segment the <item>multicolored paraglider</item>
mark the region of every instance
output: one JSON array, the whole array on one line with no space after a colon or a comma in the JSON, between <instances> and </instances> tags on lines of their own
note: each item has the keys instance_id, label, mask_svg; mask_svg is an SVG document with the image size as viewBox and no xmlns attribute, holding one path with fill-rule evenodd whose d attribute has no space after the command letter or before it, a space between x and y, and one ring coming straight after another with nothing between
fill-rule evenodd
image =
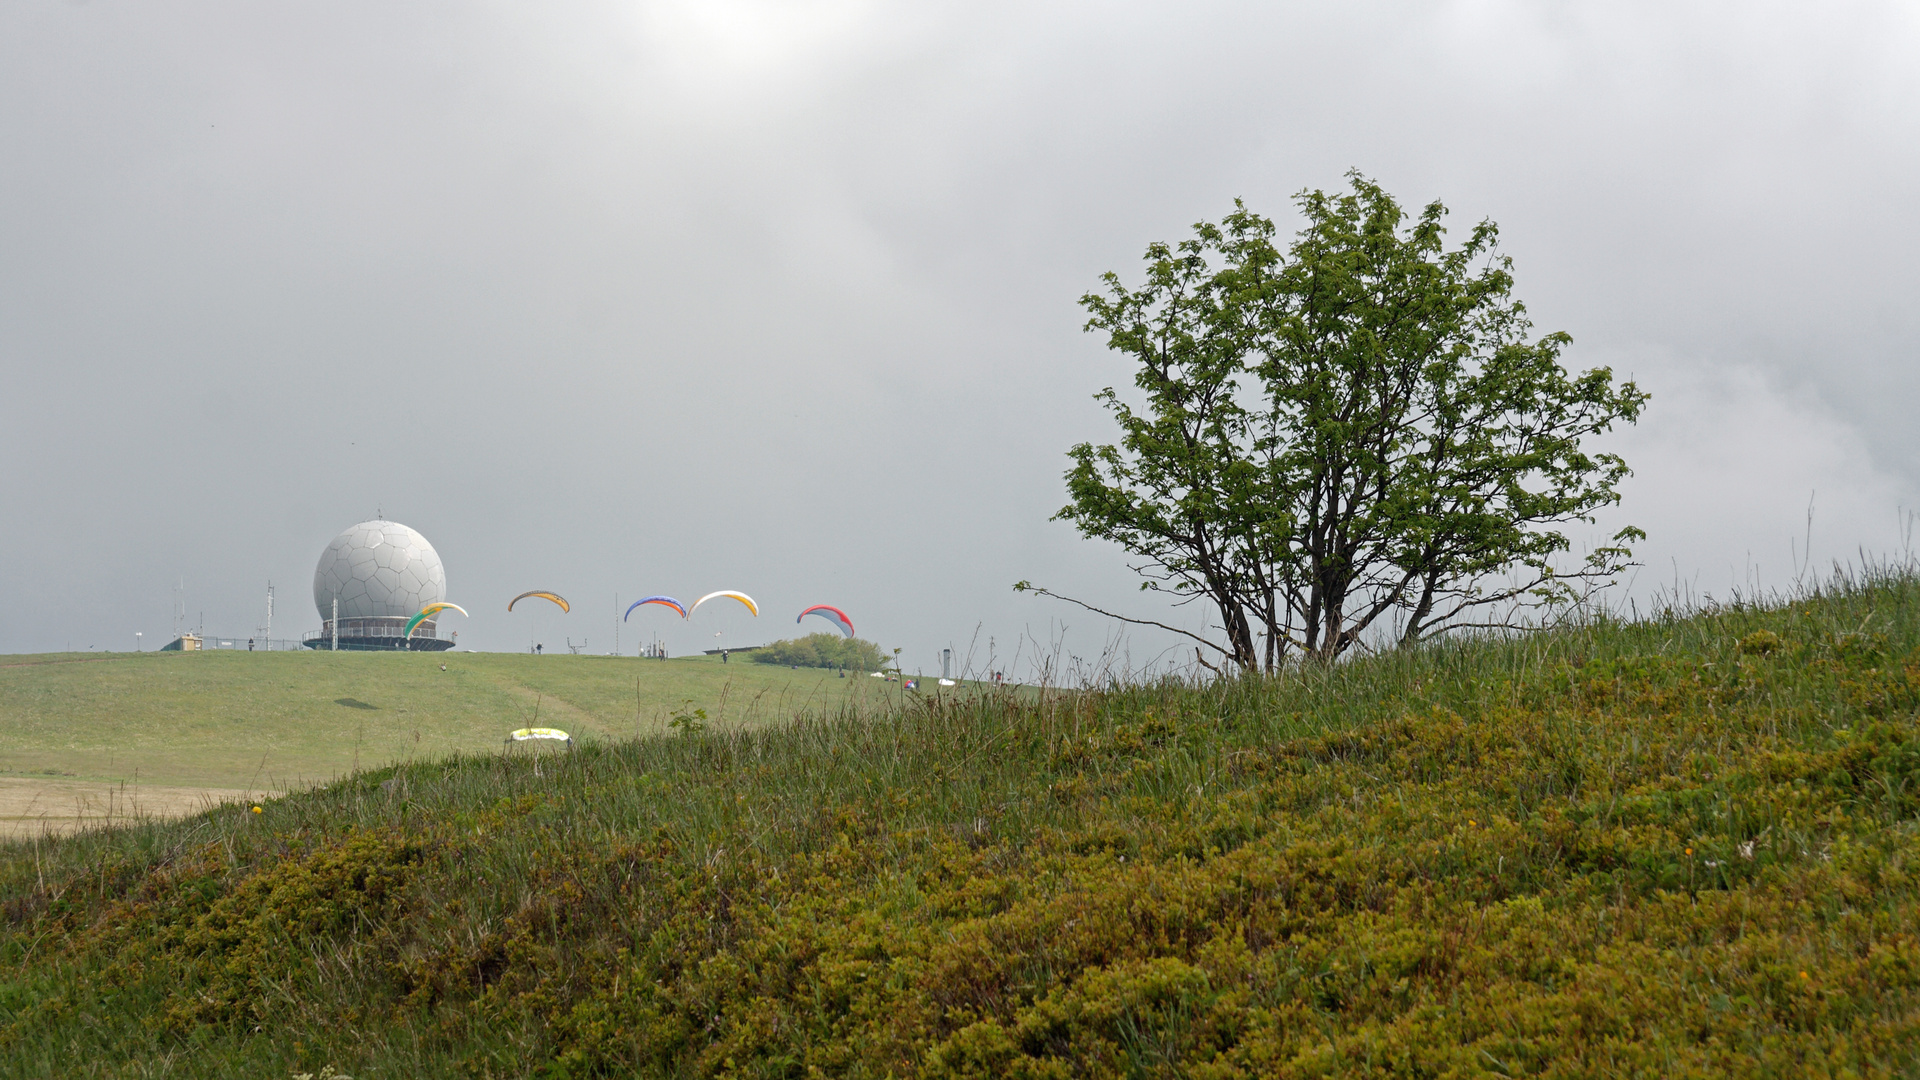
<instances>
[{"instance_id":1,"label":"multicolored paraglider","mask_svg":"<svg viewBox=\"0 0 1920 1080\"><path fill-rule=\"evenodd\" d=\"M703 604L709 600L723 597L735 599L745 606L756 618L759 612L756 604L748 595L737 591L725 590L710 593L696 601L688 610L687 614L688 618Z\"/></svg>"},{"instance_id":2,"label":"multicolored paraglider","mask_svg":"<svg viewBox=\"0 0 1920 1080\"><path fill-rule=\"evenodd\" d=\"M546 599L560 607L563 612L570 612L570 605L564 598L553 592L536 590L522 593L509 602L507 611L512 612L514 605L521 600L533 597Z\"/></svg>"},{"instance_id":3,"label":"multicolored paraglider","mask_svg":"<svg viewBox=\"0 0 1920 1080\"><path fill-rule=\"evenodd\" d=\"M803 611L796 619L796 625L809 615L814 615L825 619L834 625L848 638L854 637L855 633L854 627L847 615L838 608L828 605L816 605Z\"/></svg>"},{"instance_id":4,"label":"multicolored paraglider","mask_svg":"<svg viewBox=\"0 0 1920 1080\"><path fill-rule=\"evenodd\" d=\"M688 610L678 601L671 597L661 595L647 597L630 605L623 617L623 622L637 608L644 605L655 604L670 608L675 611L684 619L688 617Z\"/></svg>"},{"instance_id":5,"label":"multicolored paraglider","mask_svg":"<svg viewBox=\"0 0 1920 1080\"><path fill-rule=\"evenodd\" d=\"M403 637L410 638L417 626L422 622L445 610L453 610L464 616L468 616L467 611L455 604L443 602L437 602L423 607L419 613L412 617L406 625Z\"/></svg>"}]
</instances>

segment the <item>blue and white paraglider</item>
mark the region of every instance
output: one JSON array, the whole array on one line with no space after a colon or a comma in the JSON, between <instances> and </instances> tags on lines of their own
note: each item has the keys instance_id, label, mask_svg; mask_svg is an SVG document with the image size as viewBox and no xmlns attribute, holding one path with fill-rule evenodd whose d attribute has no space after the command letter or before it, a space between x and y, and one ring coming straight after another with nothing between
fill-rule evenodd
<instances>
[{"instance_id":1,"label":"blue and white paraglider","mask_svg":"<svg viewBox=\"0 0 1920 1080\"><path fill-rule=\"evenodd\" d=\"M689 614L682 604L674 598L662 595L647 597L630 605L623 617L623 621L638 607L651 604L667 607L677 612L684 619Z\"/></svg>"}]
</instances>

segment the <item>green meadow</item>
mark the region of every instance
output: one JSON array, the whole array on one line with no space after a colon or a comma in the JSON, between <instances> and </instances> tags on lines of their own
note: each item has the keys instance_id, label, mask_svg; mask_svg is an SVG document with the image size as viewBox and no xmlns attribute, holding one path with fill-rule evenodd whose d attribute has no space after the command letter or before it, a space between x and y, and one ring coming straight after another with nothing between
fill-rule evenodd
<instances>
[{"instance_id":1,"label":"green meadow","mask_svg":"<svg viewBox=\"0 0 1920 1080\"><path fill-rule=\"evenodd\" d=\"M51 776L86 781L285 791L391 763L498 749L509 730L536 725L562 728L581 741L626 739L661 732L676 712L704 709L715 728L756 725L806 712L875 707L900 691L900 683L815 669L795 669L701 656L660 660L612 657L505 653L243 652L0 655L0 777Z\"/></svg>"},{"instance_id":2,"label":"green meadow","mask_svg":"<svg viewBox=\"0 0 1920 1080\"><path fill-rule=\"evenodd\" d=\"M1731 604L1490 640L1444 642L1266 678L842 702L799 682L767 682L758 713L734 712L743 672L686 669L734 682L725 725L630 738L620 710L637 662L488 657L459 678L413 658L341 658L310 669L309 697L365 699L386 716L497 711L457 753L384 743L395 762L262 803L0 847L0 1075L80 1077L746 1077L1917 1076L1920 1056L1920 580L1883 573L1768 605ZM257 667L191 667L191 656L45 671L103 716L159 672L203 688L178 720L220 724L292 699ZM568 754L528 759L485 744L530 691L607 721L603 737ZM287 714L324 719L335 740L362 722L308 703Z\"/></svg>"}]
</instances>

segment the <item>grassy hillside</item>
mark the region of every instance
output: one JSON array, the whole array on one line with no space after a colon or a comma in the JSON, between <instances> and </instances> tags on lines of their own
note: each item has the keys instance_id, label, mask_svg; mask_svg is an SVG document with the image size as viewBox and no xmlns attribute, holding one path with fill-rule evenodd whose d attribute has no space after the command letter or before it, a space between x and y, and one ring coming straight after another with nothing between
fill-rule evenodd
<instances>
[{"instance_id":1,"label":"grassy hillside","mask_svg":"<svg viewBox=\"0 0 1920 1080\"><path fill-rule=\"evenodd\" d=\"M286 790L370 766L496 748L508 731L538 721L566 729L577 737L604 741L660 732L674 710L702 707L721 726L759 723L804 709L831 710L885 700L882 680L839 679L829 672L793 670L699 656L662 661L591 656L466 653L256 653L211 651L198 653L59 654L0 658L0 776L56 775L86 780Z\"/></svg>"},{"instance_id":2,"label":"grassy hillside","mask_svg":"<svg viewBox=\"0 0 1920 1080\"><path fill-rule=\"evenodd\" d=\"M1699 1075L1888 1076L1920 1074L1920 728L1920 583L1892 579L1769 610L1736 609L1499 643L1438 647L1284 680L914 703L891 714L602 745L538 763L479 754L380 770L247 810L0 851L0 1071L11 1075L272 1077L331 1068L355 1076L960 1076Z\"/></svg>"}]
</instances>

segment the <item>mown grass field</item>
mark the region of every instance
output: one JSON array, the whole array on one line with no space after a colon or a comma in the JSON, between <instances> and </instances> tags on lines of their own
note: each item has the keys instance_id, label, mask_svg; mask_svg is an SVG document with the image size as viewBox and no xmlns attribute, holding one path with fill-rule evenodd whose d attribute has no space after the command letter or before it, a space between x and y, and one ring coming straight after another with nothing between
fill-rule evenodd
<instances>
[{"instance_id":1,"label":"mown grass field","mask_svg":"<svg viewBox=\"0 0 1920 1080\"><path fill-rule=\"evenodd\" d=\"M389 763L495 750L508 731L534 723L564 728L581 740L607 741L660 732L678 709L704 709L718 727L750 726L803 711L875 707L900 688L881 680L697 656L662 661L596 656L477 653L207 653L54 654L0 657L0 777L57 777L72 782L141 783L284 791Z\"/></svg>"},{"instance_id":2,"label":"mown grass field","mask_svg":"<svg viewBox=\"0 0 1920 1080\"><path fill-rule=\"evenodd\" d=\"M9 1075L267 1077L336 1070L356 1077L813 1076L1910 1076L1920 1072L1920 582L1892 577L1765 609L1738 607L1505 641L1434 646L1275 679L1019 696L982 692L769 725L605 743L539 762L475 753L381 768L262 806L0 850L0 1071Z\"/></svg>"}]
</instances>

